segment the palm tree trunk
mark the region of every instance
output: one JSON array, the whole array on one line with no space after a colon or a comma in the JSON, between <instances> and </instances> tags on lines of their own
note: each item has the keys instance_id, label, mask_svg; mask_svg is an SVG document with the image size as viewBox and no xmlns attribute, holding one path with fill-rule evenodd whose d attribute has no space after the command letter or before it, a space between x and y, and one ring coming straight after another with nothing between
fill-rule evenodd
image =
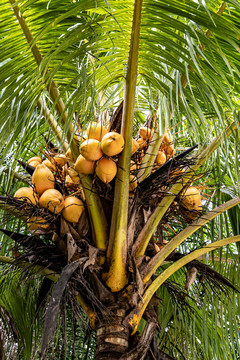
<instances>
[{"instance_id":1,"label":"palm tree trunk","mask_svg":"<svg viewBox=\"0 0 240 360\"><path fill-rule=\"evenodd\" d=\"M123 354L128 350L129 346L129 335L130 337L129 329L124 323L125 316L126 310L114 306L111 310L111 315L107 314L100 320L96 330L97 337L96 360L103 360L108 359L115 360L120 359Z\"/></svg>"}]
</instances>

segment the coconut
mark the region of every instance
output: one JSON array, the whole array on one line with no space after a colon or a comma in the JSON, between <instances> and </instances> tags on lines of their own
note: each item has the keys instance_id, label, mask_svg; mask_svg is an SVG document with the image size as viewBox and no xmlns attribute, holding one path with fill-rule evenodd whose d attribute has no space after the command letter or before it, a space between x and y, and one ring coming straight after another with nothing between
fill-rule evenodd
<instances>
[{"instance_id":1,"label":"coconut","mask_svg":"<svg viewBox=\"0 0 240 360\"><path fill-rule=\"evenodd\" d=\"M91 161L86 159L84 156L80 155L79 155L75 163L74 168L76 172L82 174L90 174L94 173L95 163L95 161ZM71 174L70 175L71 177Z\"/></svg>"},{"instance_id":2,"label":"coconut","mask_svg":"<svg viewBox=\"0 0 240 360\"><path fill-rule=\"evenodd\" d=\"M116 132L108 132L102 139L101 146L103 153L107 155L108 156L113 156L118 154L123 150L124 144L124 140L121 134L120 134Z\"/></svg>"},{"instance_id":3,"label":"coconut","mask_svg":"<svg viewBox=\"0 0 240 360\"><path fill-rule=\"evenodd\" d=\"M169 144L166 148L165 151L167 159L173 156L175 152L173 144Z\"/></svg>"},{"instance_id":4,"label":"coconut","mask_svg":"<svg viewBox=\"0 0 240 360\"><path fill-rule=\"evenodd\" d=\"M139 129L139 133L140 137L144 140L151 140L153 136L154 132L154 130L152 130L148 127L140 127Z\"/></svg>"},{"instance_id":5,"label":"coconut","mask_svg":"<svg viewBox=\"0 0 240 360\"><path fill-rule=\"evenodd\" d=\"M39 200L39 205L47 209L53 213L59 213L64 207L64 200L63 196L58 190L54 189L48 189L42 194Z\"/></svg>"},{"instance_id":6,"label":"coconut","mask_svg":"<svg viewBox=\"0 0 240 360\"><path fill-rule=\"evenodd\" d=\"M67 157L63 154L60 154L53 157L53 162L57 167L62 168L67 162L68 161Z\"/></svg>"},{"instance_id":7,"label":"coconut","mask_svg":"<svg viewBox=\"0 0 240 360\"><path fill-rule=\"evenodd\" d=\"M31 167L37 168L35 167L41 164L41 163L37 161L33 160L33 161L28 162L28 165L33 166Z\"/></svg>"},{"instance_id":8,"label":"coconut","mask_svg":"<svg viewBox=\"0 0 240 360\"><path fill-rule=\"evenodd\" d=\"M105 183L108 183L113 180L113 179L116 175L117 171L117 166L115 162L111 159L106 157L104 157L97 162L95 171L97 176Z\"/></svg>"},{"instance_id":9,"label":"coconut","mask_svg":"<svg viewBox=\"0 0 240 360\"><path fill-rule=\"evenodd\" d=\"M57 171L56 170L56 168L49 159L47 159L43 161L42 164L45 164L43 165L47 166L47 168L53 172Z\"/></svg>"},{"instance_id":10,"label":"coconut","mask_svg":"<svg viewBox=\"0 0 240 360\"><path fill-rule=\"evenodd\" d=\"M167 149L169 145L173 143L173 138L171 134L166 132L163 136L162 142L159 150L166 152L166 148Z\"/></svg>"},{"instance_id":11,"label":"coconut","mask_svg":"<svg viewBox=\"0 0 240 360\"><path fill-rule=\"evenodd\" d=\"M47 229L49 227L49 223L44 219L41 217L37 217L33 216L27 221L27 225L29 228L29 230L36 232L36 230Z\"/></svg>"},{"instance_id":12,"label":"coconut","mask_svg":"<svg viewBox=\"0 0 240 360\"><path fill-rule=\"evenodd\" d=\"M31 158L27 161L27 165L28 164L33 161L36 161L40 163L42 162L42 160L40 156L36 156Z\"/></svg>"},{"instance_id":13,"label":"coconut","mask_svg":"<svg viewBox=\"0 0 240 360\"><path fill-rule=\"evenodd\" d=\"M101 122L93 122L89 124L86 131L88 139L95 139L99 141L101 141L102 137L106 134L108 133L108 131L106 127L101 124Z\"/></svg>"},{"instance_id":14,"label":"coconut","mask_svg":"<svg viewBox=\"0 0 240 360\"><path fill-rule=\"evenodd\" d=\"M202 207L200 191L195 187L191 186L190 187L186 189L186 190L180 197L181 203L180 201L181 206L182 206L190 210L196 210L201 211Z\"/></svg>"},{"instance_id":15,"label":"coconut","mask_svg":"<svg viewBox=\"0 0 240 360\"><path fill-rule=\"evenodd\" d=\"M137 141L138 145L139 145L139 149L142 149L147 146L147 142L140 137Z\"/></svg>"},{"instance_id":16,"label":"coconut","mask_svg":"<svg viewBox=\"0 0 240 360\"><path fill-rule=\"evenodd\" d=\"M134 154L139 148L140 147L138 142L133 137L132 142L131 154Z\"/></svg>"},{"instance_id":17,"label":"coconut","mask_svg":"<svg viewBox=\"0 0 240 360\"><path fill-rule=\"evenodd\" d=\"M103 155L101 148L101 144L98 140L94 139L90 139L83 142L80 147L80 152L83 157L88 160L93 161L99 160Z\"/></svg>"},{"instance_id":18,"label":"coconut","mask_svg":"<svg viewBox=\"0 0 240 360\"><path fill-rule=\"evenodd\" d=\"M36 189L37 193L41 195L42 193L48 189L54 189L54 181L55 181L53 173L43 164L41 164L37 166L32 176L32 182Z\"/></svg>"},{"instance_id":19,"label":"coconut","mask_svg":"<svg viewBox=\"0 0 240 360\"><path fill-rule=\"evenodd\" d=\"M134 175L130 175L129 182L129 191L132 192L136 189L137 185L137 179Z\"/></svg>"},{"instance_id":20,"label":"coconut","mask_svg":"<svg viewBox=\"0 0 240 360\"><path fill-rule=\"evenodd\" d=\"M14 197L20 199L20 200L24 200L35 205L37 204L37 200L38 202L37 196L34 192L32 188L28 187L22 187L15 192Z\"/></svg>"},{"instance_id":21,"label":"coconut","mask_svg":"<svg viewBox=\"0 0 240 360\"><path fill-rule=\"evenodd\" d=\"M166 156L164 152L160 151L159 150L156 158L156 161L157 165L162 166L166 161Z\"/></svg>"},{"instance_id":22,"label":"coconut","mask_svg":"<svg viewBox=\"0 0 240 360\"><path fill-rule=\"evenodd\" d=\"M63 217L68 221L72 223L77 223L79 220L82 213L84 209L84 205L82 201L78 198L73 196L68 196L65 200L64 204L64 208L62 212Z\"/></svg>"}]
</instances>

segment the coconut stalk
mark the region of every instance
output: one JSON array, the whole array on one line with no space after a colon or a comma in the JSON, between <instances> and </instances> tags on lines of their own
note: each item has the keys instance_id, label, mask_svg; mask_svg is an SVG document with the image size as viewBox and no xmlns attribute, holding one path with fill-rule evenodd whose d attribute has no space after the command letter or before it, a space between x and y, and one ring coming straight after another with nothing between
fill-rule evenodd
<instances>
[{"instance_id":1,"label":"coconut stalk","mask_svg":"<svg viewBox=\"0 0 240 360\"><path fill-rule=\"evenodd\" d=\"M220 240L205 246L202 248L194 251L180 259L171 265L158 276L151 284L147 289L144 294L141 301L133 311L129 315L127 321L132 329L132 336L137 330L137 328L144 312L152 297L156 292L161 285L174 273L185 265L203 255L209 252L217 249L226 245L240 241L240 235L236 235L238 236L234 236Z\"/></svg>"},{"instance_id":2,"label":"coconut stalk","mask_svg":"<svg viewBox=\"0 0 240 360\"><path fill-rule=\"evenodd\" d=\"M93 185L89 186L90 180L85 177L82 181L82 184L85 191L86 200L88 205L88 209L90 216L92 227L92 231L95 236L96 245L100 248L105 248L105 244L107 235L106 220L101 203L96 191L91 192L87 189L93 188ZM33 44L33 37L20 11L20 9L14 0L9 0L14 12L26 38L31 47L31 50L38 66L40 67L42 60L42 56L36 44ZM47 86L47 89L52 100L56 105L57 112L61 120L62 126L65 126L68 120L68 115L66 109L56 84L52 80L49 85L46 82L46 75L43 79ZM58 126L56 121L47 109L44 110L42 100L38 99L38 104L46 113L49 125L57 138L61 143L63 134ZM76 160L79 154L79 150L73 136L73 126L70 125L67 135L67 139L68 139L74 160ZM65 149L65 143L64 145L64 151Z\"/></svg>"},{"instance_id":3,"label":"coconut stalk","mask_svg":"<svg viewBox=\"0 0 240 360\"><path fill-rule=\"evenodd\" d=\"M126 78L124 92L123 112L121 128L121 133L125 141L125 145L123 150L119 157L119 163L115 186L114 198L109 243L107 250L107 267L109 270L103 275L106 282L113 292L120 291L127 283L126 265L127 259L127 227L129 196L129 185L130 167L131 151L133 127L135 99L137 76L140 29L142 4L142 0L136 0L134 6L132 27L129 52Z\"/></svg>"},{"instance_id":4,"label":"coconut stalk","mask_svg":"<svg viewBox=\"0 0 240 360\"><path fill-rule=\"evenodd\" d=\"M240 198L236 198L232 199L225 203L215 208L206 214L203 215L198 219L191 224L191 225L184 229L171 239L168 244L165 245L163 249L154 256L145 267L141 274L143 280L143 284L146 284L147 282L155 272L159 266L163 265L163 262L167 257L173 251L186 239L200 228L219 215L240 203Z\"/></svg>"},{"instance_id":5,"label":"coconut stalk","mask_svg":"<svg viewBox=\"0 0 240 360\"><path fill-rule=\"evenodd\" d=\"M136 258L139 258L144 255L145 251L150 240L155 231L158 224L163 217L174 200L189 180L189 175L194 173L211 155L222 142L225 138L229 136L232 132L237 130L237 126L235 122L232 122L230 126L229 126L206 147L201 149L197 155L196 164L191 167L191 169L187 170L179 181L171 187L168 195L164 197L156 208L153 212L144 226L137 239L134 245L133 250L136 254Z\"/></svg>"}]
</instances>

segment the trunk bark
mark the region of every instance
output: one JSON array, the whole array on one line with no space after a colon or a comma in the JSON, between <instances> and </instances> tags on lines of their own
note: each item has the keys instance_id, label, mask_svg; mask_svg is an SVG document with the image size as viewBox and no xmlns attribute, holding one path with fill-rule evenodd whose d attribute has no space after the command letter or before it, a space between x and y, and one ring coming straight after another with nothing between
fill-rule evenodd
<instances>
[{"instance_id":1,"label":"trunk bark","mask_svg":"<svg viewBox=\"0 0 240 360\"><path fill-rule=\"evenodd\" d=\"M97 343L96 354L95 360L105 360L107 359L116 360L120 359L123 354L126 353L129 347L129 330L124 324L123 326L126 310L124 309L115 309L113 308L110 315L109 312L99 323L96 330L97 337L96 338Z\"/></svg>"}]
</instances>

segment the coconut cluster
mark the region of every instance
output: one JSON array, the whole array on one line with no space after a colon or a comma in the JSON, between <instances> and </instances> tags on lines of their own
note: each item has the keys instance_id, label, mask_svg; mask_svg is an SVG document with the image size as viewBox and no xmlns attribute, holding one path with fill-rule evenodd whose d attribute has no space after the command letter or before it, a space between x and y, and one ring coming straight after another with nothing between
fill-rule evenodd
<instances>
[{"instance_id":1,"label":"coconut cluster","mask_svg":"<svg viewBox=\"0 0 240 360\"><path fill-rule=\"evenodd\" d=\"M118 159L117 157L122 151L124 147L124 141L123 136L119 133L114 131L108 132L107 128L99 122L92 122L87 128L86 132L82 136L82 140L80 146L80 154L75 163L74 167L75 171L81 174L95 174L103 182L107 184L111 182L115 177L117 173L117 163Z\"/></svg>"},{"instance_id":2,"label":"coconut cluster","mask_svg":"<svg viewBox=\"0 0 240 360\"><path fill-rule=\"evenodd\" d=\"M35 169L32 175L32 187L23 187L17 190L14 197L40 207L46 209L51 213L56 215L61 213L62 216L68 221L72 223L77 223L84 209L84 204L80 196L82 195L80 185L80 179L77 172L71 167L72 159L71 153L69 150L66 155L60 154L55 154L54 156L48 153L48 158L43 161L41 157L37 156L28 160L27 164L33 166ZM30 230L34 231L46 229L49 227L49 223L45 219L40 216L33 216L28 220L27 224ZM65 184L67 190L66 192L56 189L57 182ZM74 193L69 195L72 191Z\"/></svg>"},{"instance_id":3,"label":"coconut cluster","mask_svg":"<svg viewBox=\"0 0 240 360\"><path fill-rule=\"evenodd\" d=\"M99 122L92 122L81 136L80 147L80 154L75 162L69 149L65 154L60 154L53 150L46 150L43 152L44 158L37 156L30 158L27 163L35 169L32 175L32 187L22 187L13 195L17 198L46 209L53 214L61 214L65 219L71 223L78 223L84 207L84 194L81 184L81 175L92 175L92 180L95 181L96 177L103 183L108 184L113 181L116 176L118 167L118 155L123 151L124 145L124 140L121 134L114 131L110 131ZM147 126L139 127L139 129L136 137L132 139L130 172L129 187L130 196L134 194L138 184L137 178L139 169L149 144L152 140L154 134L154 130ZM184 190L180 196L179 206L187 219L191 221L197 217L202 209L201 196L199 190L189 185ZM173 139L170 133L166 132L163 136L161 144L156 157L152 171L154 171L174 156L174 151ZM49 224L41 217L32 217L28 222L29 230L35 230L39 228L44 229L48 228ZM180 175L184 170L176 169L169 173L169 178Z\"/></svg>"}]
</instances>

